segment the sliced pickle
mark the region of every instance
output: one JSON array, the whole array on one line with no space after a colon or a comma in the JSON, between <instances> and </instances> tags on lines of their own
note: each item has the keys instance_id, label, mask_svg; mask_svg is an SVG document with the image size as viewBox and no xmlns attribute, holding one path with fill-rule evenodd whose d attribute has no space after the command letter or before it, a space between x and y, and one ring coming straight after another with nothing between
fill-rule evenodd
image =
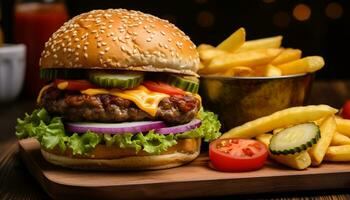
<instances>
[{"instance_id":1,"label":"sliced pickle","mask_svg":"<svg viewBox=\"0 0 350 200\"><path fill-rule=\"evenodd\" d=\"M105 88L110 88L129 89L134 88L141 84L143 81L143 77L144 79L143 73L139 72L130 72L124 73L126 72L120 73L120 72L115 73L103 72L94 71L89 73L89 80L95 84Z\"/></svg>"},{"instance_id":2,"label":"sliced pickle","mask_svg":"<svg viewBox=\"0 0 350 200\"><path fill-rule=\"evenodd\" d=\"M309 123L305 123L296 125L285 129L272 136L270 143L269 148L272 154L285 154L283 155L299 153L306 150L312 146L312 145L317 143L321 136L319 128L315 123L311 122Z\"/></svg>"},{"instance_id":3,"label":"sliced pickle","mask_svg":"<svg viewBox=\"0 0 350 200\"><path fill-rule=\"evenodd\" d=\"M199 85L199 81L196 77L186 76L173 75L169 75L167 79L167 83L175 87L180 88L186 91L193 93L197 93L198 91Z\"/></svg>"},{"instance_id":4,"label":"sliced pickle","mask_svg":"<svg viewBox=\"0 0 350 200\"><path fill-rule=\"evenodd\" d=\"M43 80L47 81L51 81L55 79L81 79L85 78L85 70L81 69L40 69L40 78Z\"/></svg>"}]
</instances>

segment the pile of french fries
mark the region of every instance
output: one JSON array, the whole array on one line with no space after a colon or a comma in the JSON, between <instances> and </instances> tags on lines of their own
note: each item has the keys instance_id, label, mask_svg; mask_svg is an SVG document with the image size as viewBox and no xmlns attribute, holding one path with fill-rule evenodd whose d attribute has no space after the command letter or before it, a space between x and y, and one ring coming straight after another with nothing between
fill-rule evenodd
<instances>
[{"instance_id":1,"label":"pile of french fries","mask_svg":"<svg viewBox=\"0 0 350 200\"><path fill-rule=\"evenodd\" d=\"M326 105L312 105L310 106L304 106L288 108L274 113L268 116L262 117L234 128L222 135L221 138L254 138L268 146L272 135L277 133L285 128L301 123L314 122L319 126L321 137L318 142L308 149L299 153L284 155L275 155L270 152L270 158L282 164L298 170L306 169L310 166L319 166L324 160L328 161L343 162L350 161L350 119L344 119L336 115L339 110Z\"/></svg>"},{"instance_id":2,"label":"pile of french fries","mask_svg":"<svg viewBox=\"0 0 350 200\"><path fill-rule=\"evenodd\" d=\"M204 75L238 76L254 76L258 77L263 76L278 76L314 72L320 69L324 66L324 61L322 57L318 56L310 56L302 58L302 51L298 49L286 48L281 47L282 40L282 36L278 36L254 40L246 41L246 33L244 28L240 28L216 47L206 44L199 45L197 49L201 60L199 74Z\"/></svg>"}]
</instances>

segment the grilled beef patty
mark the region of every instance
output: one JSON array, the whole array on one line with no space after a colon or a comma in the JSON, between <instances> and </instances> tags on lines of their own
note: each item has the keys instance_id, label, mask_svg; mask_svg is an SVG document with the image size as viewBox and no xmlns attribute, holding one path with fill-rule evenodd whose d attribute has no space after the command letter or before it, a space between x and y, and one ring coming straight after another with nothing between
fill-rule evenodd
<instances>
[{"instance_id":1,"label":"grilled beef patty","mask_svg":"<svg viewBox=\"0 0 350 200\"><path fill-rule=\"evenodd\" d=\"M155 117L150 116L150 115L136 106L132 101L115 96L104 94L92 96L71 91L61 90L54 88L50 88L42 95L40 106L44 107L48 112L54 115L61 116L68 121L76 121L83 122L81 121L102 122L125 122L145 120L161 120L173 124L179 124L191 121L195 116L199 110L200 106L200 101L193 96L186 95L184 96L172 96L164 98L159 104L157 112Z\"/></svg>"}]
</instances>

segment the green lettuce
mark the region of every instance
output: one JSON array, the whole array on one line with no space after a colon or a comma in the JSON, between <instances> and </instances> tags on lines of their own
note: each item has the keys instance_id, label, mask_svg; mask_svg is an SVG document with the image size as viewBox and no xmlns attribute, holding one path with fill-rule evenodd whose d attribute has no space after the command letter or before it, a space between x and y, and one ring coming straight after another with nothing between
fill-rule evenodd
<instances>
[{"instance_id":1,"label":"green lettuce","mask_svg":"<svg viewBox=\"0 0 350 200\"><path fill-rule=\"evenodd\" d=\"M134 134L129 133L120 135L113 135L113 136L106 134L104 136L105 141L107 146L116 145L120 147L121 148L132 148L136 150L136 152L143 150L151 154L159 154L165 151L170 147L176 144L177 144L176 139L173 135L167 135L157 134L152 130L145 134L142 133Z\"/></svg>"},{"instance_id":2,"label":"green lettuce","mask_svg":"<svg viewBox=\"0 0 350 200\"><path fill-rule=\"evenodd\" d=\"M202 122L201 126L199 128L179 134L175 134L177 138L204 138L204 141L209 142L216 139L221 135L220 131L221 125L218 119L217 115L216 115L212 112L204 111L202 108L199 112L198 117Z\"/></svg>"},{"instance_id":3,"label":"green lettuce","mask_svg":"<svg viewBox=\"0 0 350 200\"><path fill-rule=\"evenodd\" d=\"M177 144L177 139L190 138L203 138L207 142L217 138L222 134L219 132L221 125L214 113L201 110L197 117L203 121L199 128L179 134L171 134L167 135L159 134L152 130L147 133L142 133L134 134L128 133L119 135L99 134L89 131L83 134L74 133L70 136L65 132L63 123L61 117L55 117L51 118L46 110L42 108L33 111L32 115L25 114L24 119L17 119L16 136L20 139L31 137L35 137L39 141L43 148L50 149L58 148L59 150L64 151L68 148L71 149L74 155L85 155L99 144L105 144L108 146L116 145L121 148L133 148L137 152L141 150L151 154L159 154L167 150L168 148Z\"/></svg>"}]
</instances>

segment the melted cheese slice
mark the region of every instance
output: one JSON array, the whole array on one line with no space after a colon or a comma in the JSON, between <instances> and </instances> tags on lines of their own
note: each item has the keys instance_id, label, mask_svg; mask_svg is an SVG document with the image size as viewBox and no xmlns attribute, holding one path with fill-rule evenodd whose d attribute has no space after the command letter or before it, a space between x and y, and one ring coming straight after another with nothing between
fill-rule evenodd
<instances>
[{"instance_id":1,"label":"melted cheese slice","mask_svg":"<svg viewBox=\"0 0 350 200\"><path fill-rule=\"evenodd\" d=\"M164 98L170 96L168 95L163 93L155 92L149 90L144 86L141 85L136 88L129 90L124 90L126 91L115 89L108 90L106 89L89 89L81 91L82 94L92 95L103 94L108 94L126 99L127 99L133 102L142 110L154 117L156 114L159 102Z\"/></svg>"}]
</instances>

